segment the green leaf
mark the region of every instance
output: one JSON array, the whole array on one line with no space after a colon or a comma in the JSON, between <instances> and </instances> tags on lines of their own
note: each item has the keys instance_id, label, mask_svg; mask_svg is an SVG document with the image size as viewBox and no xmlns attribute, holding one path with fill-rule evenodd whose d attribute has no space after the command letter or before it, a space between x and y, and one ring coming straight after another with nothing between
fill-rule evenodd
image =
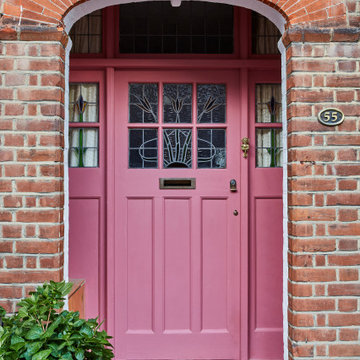
<instances>
[{"instance_id":1,"label":"green leaf","mask_svg":"<svg viewBox=\"0 0 360 360\"><path fill-rule=\"evenodd\" d=\"M62 320L62 319L60 316L52 323L51 324L43 335L43 337L47 338L51 337L57 327L58 327Z\"/></svg>"},{"instance_id":2,"label":"green leaf","mask_svg":"<svg viewBox=\"0 0 360 360\"><path fill-rule=\"evenodd\" d=\"M27 317L29 315L27 309L24 307L23 307L19 309L18 314L21 318Z\"/></svg>"},{"instance_id":3,"label":"green leaf","mask_svg":"<svg viewBox=\"0 0 360 360\"><path fill-rule=\"evenodd\" d=\"M51 354L51 350L49 349L45 350L43 350L34 355L33 354L32 360L42 360L47 359L50 354Z\"/></svg>"},{"instance_id":4,"label":"green leaf","mask_svg":"<svg viewBox=\"0 0 360 360\"><path fill-rule=\"evenodd\" d=\"M41 326L37 325L35 325L29 330L25 336L26 339L29 340L35 340L40 338L43 333Z\"/></svg>"},{"instance_id":5,"label":"green leaf","mask_svg":"<svg viewBox=\"0 0 360 360\"><path fill-rule=\"evenodd\" d=\"M86 321L82 319L78 319L80 320L75 321L73 325L74 327L78 327L82 326L85 322Z\"/></svg>"},{"instance_id":6,"label":"green leaf","mask_svg":"<svg viewBox=\"0 0 360 360\"><path fill-rule=\"evenodd\" d=\"M73 358L70 352L68 352L63 355L61 357L62 360L73 360Z\"/></svg>"},{"instance_id":7,"label":"green leaf","mask_svg":"<svg viewBox=\"0 0 360 360\"><path fill-rule=\"evenodd\" d=\"M91 337L93 335L93 331L91 329L88 325L84 325L80 330L80 334L85 335L89 337Z\"/></svg>"},{"instance_id":8,"label":"green leaf","mask_svg":"<svg viewBox=\"0 0 360 360\"><path fill-rule=\"evenodd\" d=\"M84 350L80 349L78 349L75 354L75 356L76 360L84 360L85 358L84 354Z\"/></svg>"},{"instance_id":9,"label":"green leaf","mask_svg":"<svg viewBox=\"0 0 360 360\"><path fill-rule=\"evenodd\" d=\"M73 283L69 282L70 283L64 283L64 285L62 291L62 296L65 296L69 294L73 286Z\"/></svg>"},{"instance_id":10,"label":"green leaf","mask_svg":"<svg viewBox=\"0 0 360 360\"><path fill-rule=\"evenodd\" d=\"M31 356L38 352L41 348L43 344L43 342L40 341L38 342L27 343L26 346L27 350L26 353L27 355Z\"/></svg>"},{"instance_id":11,"label":"green leaf","mask_svg":"<svg viewBox=\"0 0 360 360\"><path fill-rule=\"evenodd\" d=\"M16 351L19 351L24 345L25 347L25 340L17 335L13 335L11 338L11 342L10 349L12 349Z\"/></svg>"}]
</instances>

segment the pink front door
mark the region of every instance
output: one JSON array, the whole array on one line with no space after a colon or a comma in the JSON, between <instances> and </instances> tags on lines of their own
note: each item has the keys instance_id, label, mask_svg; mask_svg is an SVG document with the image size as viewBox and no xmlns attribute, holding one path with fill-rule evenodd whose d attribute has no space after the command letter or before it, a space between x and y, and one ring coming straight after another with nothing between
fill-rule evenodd
<instances>
[{"instance_id":1,"label":"pink front door","mask_svg":"<svg viewBox=\"0 0 360 360\"><path fill-rule=\"evenodd\" d=\"M114 290L113 314L116 357L120 359L238 359L240 353L240 232L242 213L240 207L240 162L245 160L241 157L240 138L239 74L234 71L210 71L128 72L123 71L115 73L114 160L114 212L112 216L115 220L114 249L115 260L113 282L109 284ZM236 183L236 191L231 191L230 182L233 178Z\"/></svg>"}]
</instances>

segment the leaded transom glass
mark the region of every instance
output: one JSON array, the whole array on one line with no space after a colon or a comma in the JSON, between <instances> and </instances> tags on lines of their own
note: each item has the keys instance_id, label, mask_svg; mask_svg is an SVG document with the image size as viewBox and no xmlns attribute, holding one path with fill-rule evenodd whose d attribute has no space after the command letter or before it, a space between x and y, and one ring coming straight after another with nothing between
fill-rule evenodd
<instances>
[{"instance_id":1,"label":"leaded transom glass","mask_svg":"<svg viewBox=\"0 0 360 360\"><path fill-rule=\"evenodd\" d=\"M197 123L226 123L226 88L224 84L197 84Z\"/></svg>"},{"instance_id":2,"label":"leaded transom glass","mask_svg":"<svg viewBox=\"0 0 360 360\"><path fill-rule=\"evenodd\" d=\"M195 54L232 54L234 49L234 11L232 6L228 5L205 2L183 1L179 7L172 7L170 2L156 1L125 4L119 6L119 53L178 54L184 53Z\"/></svg>"},{"instance_id":3,"label":"leaded transom glass","mask_svg":"<svg viewBox=\"0 0 360 360\"><path fill-rule=\"evenodd\" d=\"M163 118L165 123L192 123L192 84L164 84L163 91Z\"/></svg>"},{"instance_id":4,"label":"leaded transom glass","mask_svg":"<svg viewBox=\"0 0 360 360\"><path fill-rule=\"evenodd\" d=\"M70 37L73 44L71 49L71 53L76 54L94 54L102 52L102 10L98 10L86 15L81 18L75 23L71 29L70 33Z\"/></svg>"},{"instance_id":5,"label":"leaded transom glass","mask_svg":"<svg viewBox=\"0 0 360 360\"><path fill-rule=\"evenodd\" d=\"M260 14L253 11L251 19L252 23L252 53L260 55L270 55L279 54L278 46L277 44L281 36L280 32L276 26L268 19Z\"/></svg>"},{"instance_id":6,"label":"leaded transom glass","mask_svg":"<svg viewBox=\"0 0 360 360\"><path fill-rule=\"evenodd\" d=\"M154 123L158 122L158 84L154 83L131 83L129 86L129 123Z\"/></svg>"}]
</instances>

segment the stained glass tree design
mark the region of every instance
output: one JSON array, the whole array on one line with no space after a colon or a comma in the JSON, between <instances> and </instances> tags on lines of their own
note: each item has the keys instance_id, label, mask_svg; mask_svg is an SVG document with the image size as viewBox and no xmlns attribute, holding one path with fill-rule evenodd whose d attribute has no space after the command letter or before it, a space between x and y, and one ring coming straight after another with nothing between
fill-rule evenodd
<instances>
[{"instance_id":1,"label":"stained glass tree design","mask_svg":"<svg viewBox=\"0 0 360 360\"><path fill-rule=\"evenodd\" d=\"M73 150L76 154L78 159L78 167L84 167L84 157L86 149L83 144L84 136L84 129L80 128L78 132L78 146L73 148ZM79 122L82 123L83 121L83 116L85 111L87 107L87 103L83 98L82 94L81 93L75 104L76 107L79 115Z\"/></svg>"},{"instance_id":2,"label":"stained glass tree design","mask_svg":"<svg viewBox=\"0 0 360 360\"><path fill-rule=\"evenodd\" d=\"M271 135L271 143L270 148L267 149L268 152L271 158L270 165L270 167L274 167L279 166L277 159L280 148L277 145L277 141L276 130L278 129L270 129ZM276 115L280 104L276 102L274 96L272 95L270 100L267 104L268 109L270 113L271 123L275 123L276 121Z\"/></svg>"}]
</instances>

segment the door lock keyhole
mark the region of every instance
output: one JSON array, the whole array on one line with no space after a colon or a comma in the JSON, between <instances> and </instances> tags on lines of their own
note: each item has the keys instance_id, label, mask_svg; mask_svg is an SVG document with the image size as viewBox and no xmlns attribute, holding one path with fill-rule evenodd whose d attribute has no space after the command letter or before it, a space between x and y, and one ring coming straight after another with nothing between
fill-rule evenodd
<instances>
[{"instance_id":1,"label":"door lock keyhole","mask_svg":"<svg viewBox=\"0 0 360 360\"><path fill-rule=\"evenodd\" d=\"M232 192L236 192L237 190L237 183L235 179L231 179L230 182L230 191Z\"/></svg>"}]
</instances>

